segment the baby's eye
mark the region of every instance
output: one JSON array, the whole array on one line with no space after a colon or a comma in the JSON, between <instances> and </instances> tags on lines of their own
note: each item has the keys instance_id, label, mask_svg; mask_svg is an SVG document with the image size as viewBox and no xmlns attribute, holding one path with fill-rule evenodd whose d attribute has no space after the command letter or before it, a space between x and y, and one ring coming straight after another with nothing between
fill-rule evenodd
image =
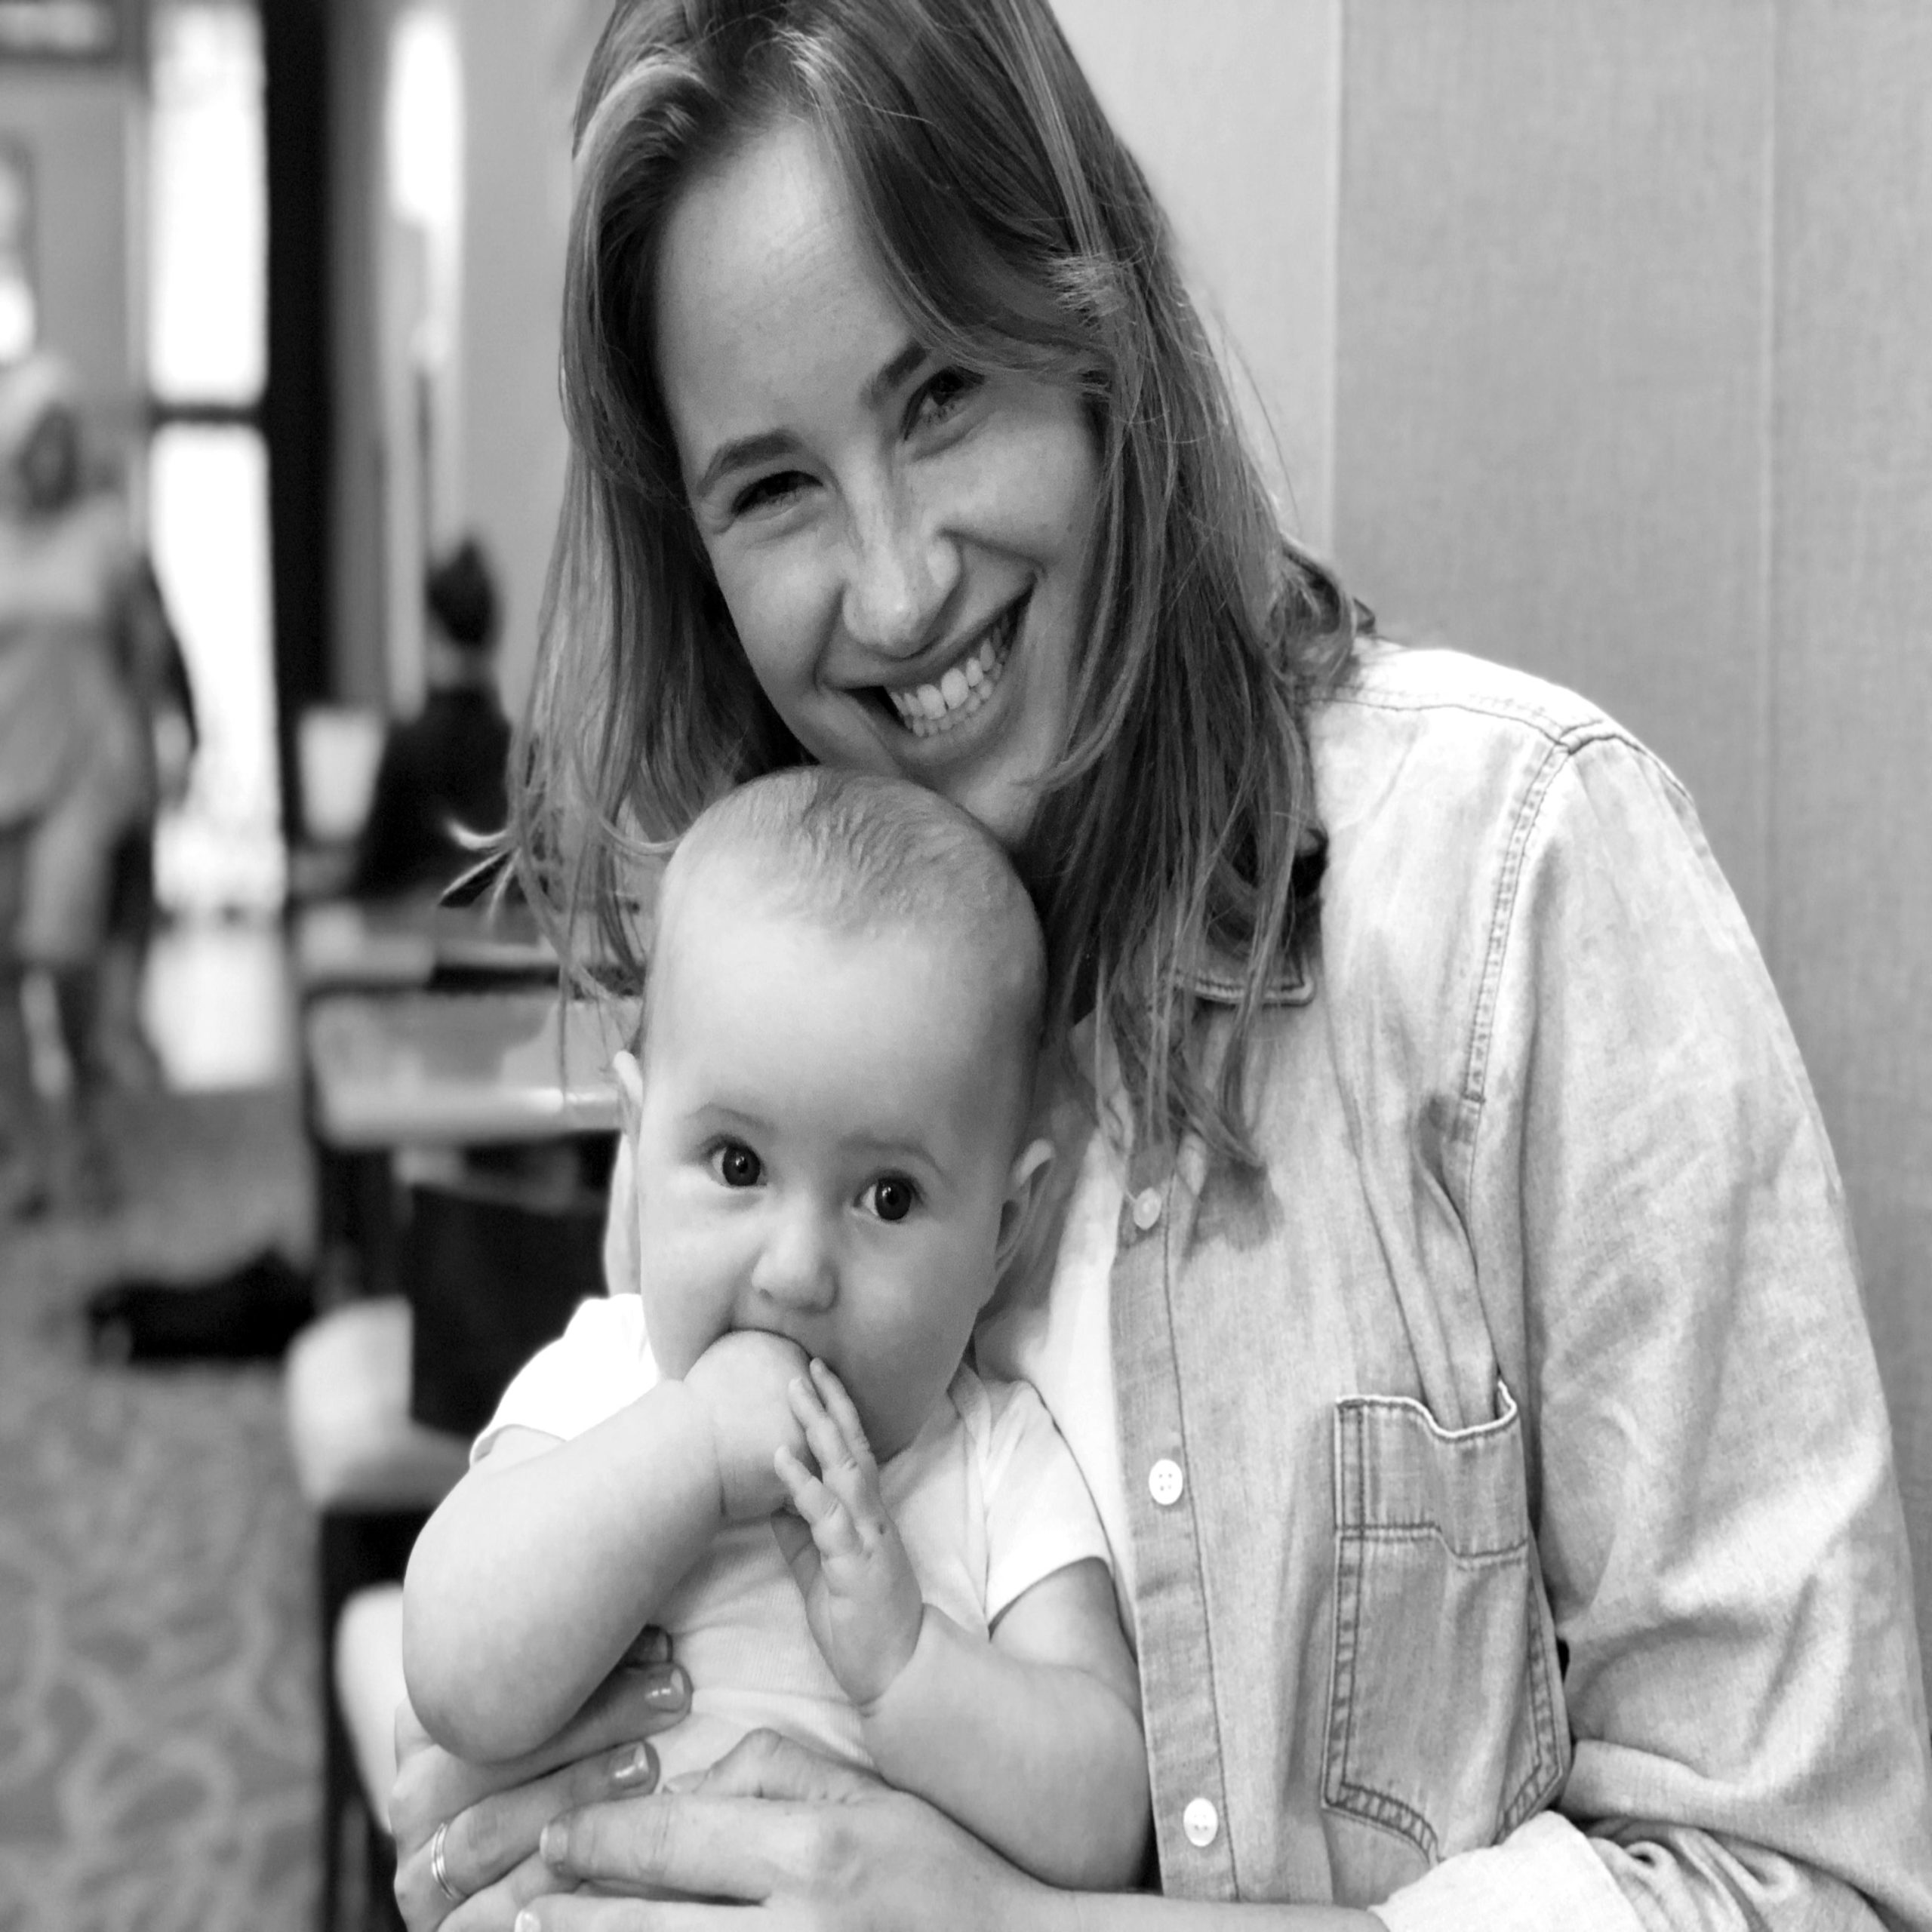
<instances>
[{"instance_id":1,"label":"baby's eye","mask_svg":"<svg viewBox=\"0 0 1932 1932\"><path fill-rule=\"evenodd\" d=\"M715 1177L728 1188L742 1189L756 1186L763 1177L762 1164L756 1153L743 1142L726 1141L719 1143L711 1152L710 1165Z\"/></svg>"},{"instance_id":2,"label":"baby's eye","mask_svg":"<svg viewBox=\"0 0 1932 1932\"><path fill-rule=\"evenodd\" d=\"M915 1183L904 1176L894 1174L881 1177L870 1185L860 1199L867 1209L882 1221L894 1223L905 1220L918 1199Z\"/></svg>"}]
</instances>

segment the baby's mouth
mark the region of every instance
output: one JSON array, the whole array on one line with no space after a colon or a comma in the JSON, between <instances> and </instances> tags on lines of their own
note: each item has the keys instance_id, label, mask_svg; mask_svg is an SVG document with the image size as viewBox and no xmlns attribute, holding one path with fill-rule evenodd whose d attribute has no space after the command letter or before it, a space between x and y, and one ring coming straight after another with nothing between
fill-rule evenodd
<instances>
[{"instance_id":1,"label":"baby's mouth","mask_svg":"<svg viewBox=\"0 0 1932 1932\"><path fill-rule=\"evenodd\" d=\"M918 738L942 736L980 709L990 697L1007 665L1027 598L1017 598L988 629L977 649L951 668L939 680L908 690L884 688L885 694L901 724Z\"/></svg>"}]
</instances>

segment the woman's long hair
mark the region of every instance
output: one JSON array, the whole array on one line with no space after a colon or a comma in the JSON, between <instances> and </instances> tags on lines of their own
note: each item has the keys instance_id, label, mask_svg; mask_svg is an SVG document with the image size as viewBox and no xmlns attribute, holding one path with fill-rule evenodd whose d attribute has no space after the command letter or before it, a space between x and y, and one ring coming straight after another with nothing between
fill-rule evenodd
<instances>
[{"instance_id":1,"label":"woman's long hair","mask_svg":"<svg viewBox=\"0 0 1932 1932\"><path fill-rule=\"evenodd\" d=\"M638 0L617 7L591 60L577 115L577 186L566 266L561 392L572 445L511 828L525 886L570 945L594 921L605 950L641 965L620 888L639 848L675 836L720 791L804 755L763 694L737 642L691 515L653 361L654 273L666 213L693 169L787 115L813 126L843 172L882 273L921 344L940 360L1069 384L1087 399L1104 477L1069 736L1019 860L1039 903L1049 946L1053 1035L1095 1001L1112 1037L1143 1137L1198 1131L1219 1156L1251 1158L1242 1084L1254 1026L1268 984L1311 943L1321 853L1305 722L1308 705L1346 659L1359 614L1331 573L1287 539L1238 427L1225 379L1177 272L1164 217L1041 0ZM1190 1023L1196 974L1214 964L1240 986L1231 1048L1210 1078Z\"/></svg>"}]
</instances>

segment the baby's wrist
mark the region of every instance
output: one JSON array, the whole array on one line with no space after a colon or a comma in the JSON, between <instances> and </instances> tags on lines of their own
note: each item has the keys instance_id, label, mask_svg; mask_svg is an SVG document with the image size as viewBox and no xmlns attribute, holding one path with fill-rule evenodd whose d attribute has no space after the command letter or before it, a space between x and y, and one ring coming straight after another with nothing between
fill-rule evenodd
<instances>
[{"instance_id":1,"label":"baby's wrist","mask_svg":"<svg viewBox=\"0 0 1932 1932\"><path fill-rule=\"evenodd\" d=\"M901 1709L918 1701L921 1679L938 1659L936 1654L945 1647L944 1618L929 1604L921 1601L918 1617L894 1644L890 1634L874 1654L876 1666L866 1695L854 1697L854 1702L869 1736L875 1724L890 1726Z\"/></svg>"}]
</instances>

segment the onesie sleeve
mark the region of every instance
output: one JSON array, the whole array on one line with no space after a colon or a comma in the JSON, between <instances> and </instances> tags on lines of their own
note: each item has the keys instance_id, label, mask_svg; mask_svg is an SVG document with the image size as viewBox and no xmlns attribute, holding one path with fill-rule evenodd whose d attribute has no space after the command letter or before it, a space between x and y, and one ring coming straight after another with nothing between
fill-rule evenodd
<instances>
[{"instance_id":1,"label":"onesie sleeve","mask_svg":"<svg viewBox=\"0 0 1932 1932\"><path fill-rule=\"evenodd\" d=\"M1075 1562L1092 1556L1111 1566L1104 1530L1078 1466L1040 1398L1029 1383L988 1383L989 1423L982 1454L988 1557L986 1611L989 1625L1032 1585Z\"/></svg>"},{"instance_id":2,"label":"onesie sleeve","mask_svg":"<svg viewBox=\"0 0 1932 1932\"><path fill-rule=\"evenodd\" d=\"M646 1339L641 1297L634 1294L586 1300L580 1305L563 1334L537 1352L517 1374L506 1390L491 1420L471 1448L472 1465L483 1456L501 1430L511 1426L533 1429L565 1440L572 1439L615 1414L654 1386L660 1377Z\"/></svg>"}]
</instances>

